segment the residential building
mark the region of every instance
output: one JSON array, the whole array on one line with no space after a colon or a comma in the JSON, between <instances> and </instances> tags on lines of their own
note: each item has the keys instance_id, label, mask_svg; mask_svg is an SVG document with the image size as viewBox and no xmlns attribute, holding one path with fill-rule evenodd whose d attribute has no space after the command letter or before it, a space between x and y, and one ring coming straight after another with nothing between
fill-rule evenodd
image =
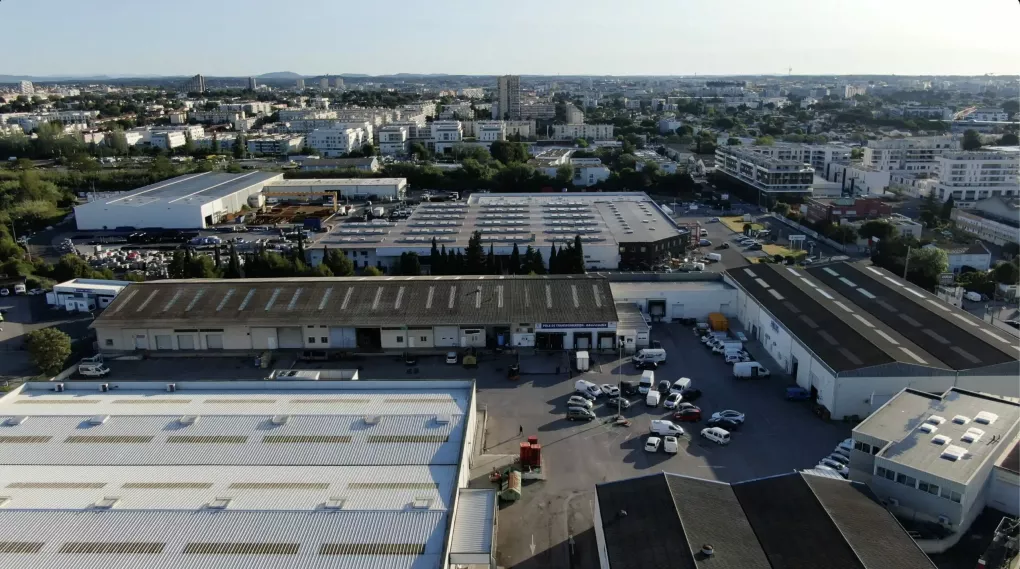
<instances>
[{"instance_id":1,"label":"residential building","mask_svg":"<svg viewBox=\"0 0 1020 569\"><path fill-rule=\"evenodd\" d=\"M459 121L446 121L438 120L431 123L430 130L431 137L426 145L437 154L442 154L450 152L455 146L463 140L463 133L461 125Z\"/></svg>"},{"instance_id":2,"label":"residential building","mask_svg":"<svg viewBox=\"0 0 1020 569\"><path fill-rule=\"evenodd\" d=\"M819 100L813 97L806 97L801 100L800 104L800 108L807 109L813 106L819 102Z\"/></svg>"},{"instance_id":3,"label":"residential building","mask_svg":"<svg viewBox=\"0 0 1020 569\"><path fill-rule=\"evenodd\" d=\"M485 93L483 88L463 88L458 91L459 96L471 99L475 99L484 98Z\"/></svg>"},{"instance_id":4,"label":"residential building","mask_svg":"<svg viewBox=\"0 0 1020 569\"><path fill-rule=\"evenodd\" d=\"M818 173L822 173L825 169L826 164L833 162L849 162L851 155L851 147L837 144L814 144L784 143L780 142L769 145L754 145L745 147L757 153L782 161L793 161L809 163Z\"/></svg>"},{"instance_id":5,"label":"residential building","mask_svg":"<svg viewBox=\"0 0 1020 569\"><path fill-rule=\"evenodd\" d=\"M184 82L183 89L186 93L194 93L192 92L203 93L206 91L206 82L204 76L199 74Z\"/></svg>"},{"instance_id":6,"label":"residential building","mask_svg":"<svg viewBox=\"0 0 1020 569\"><path fill-rule=\"evenodd\" d=\"M676 118L671 118L667 117L659 120L658 126L660 134L675 134L677 129L685 124L680 120Z\"/></svg>"},{"instance_id":7,"label":"residential building","mask_svg":"<svg viewBox=\"0 0 1020 569\"><path fill-rule=\"evenodd\" d=\"M884 195L891 184L891 172L887 170L877 170L867 167L862 164L845 161L831 161L826 163L823 169L823 177L830 182L835 182L841 185L842 194L851 196L864 195Z\"/></svg>"},{"instance_id":8,"label":"residential building","mask_svg":"<svg viewBox=\"0 0 1020 569\"><path fill-rule=\"evenodd\" d=\"M934 120L943 120L947 121L952 120L954 114L952 110L946 107L936 106L907 106L899 109L904 119L918 118Z\"/></svg>"},{"instance_id":9,"label":"residential building","mask_svg":"<svg viewBox=\"0 0 1020 569\"><path fill-rule=\"evenodd\" d=\"M503 121L477 121L474 126L477 140L480 142L493 142L506 140L506 123Z\"/></svg>"},{"instance_id":10,"label":"residential building","mask_svg":"<svg viewBox=\"0 0 1020 569\"><path fill-rule=\"evenodd\" d=\"M513 75L506 75L498 78L497 83L497 93L496 102L498 106L498 114L493 112L493 118L512 120L519 120L523 119L521 106L520 77Z\"/></svg>"},{"instance_id":11,"label":"residential building","mask_svg":"<svg viewBox=\"0 0 1020 569\"><path fill-rule=\"evenodd\" d=\"M810 221L816 223L824 221L837 224L846 221L852 222L863 219L873 219L887 217L892 213L891 205L877 198L862 198L846 197L848 198L824 199L810 198L806 200L807 211L805 217Z\"/></svg>"},{"instance_id":12,"label":"residential building","mask_svg":"<svg viewBox=\"0 0 1020 569\"><path fill-rule=\"evenodd\" d=\"M337 127L316 129L306 135L306 145L316 150L321 156L329 158L336 157L343 157L352 151L360 149L366 143L366 136L364 130L360 128Z\"/></svg>"},{"instance_id":13,"label":"residential building","mask_svg":"<svg viewBox=\"0 0 1020 569\"><path fill-rule=\"evenodd\" d=\"M344 78L340 77L335 77L333 81L333 85L335 89L342 92L345 88Z\"/></svg>"},{"instance_id":14,"label":"residential building","mask_svg":"<svg viewBox=\"0 0 1020 569\"><path fill-rule=\"evenodd\" d=\"M1020 243L1020 203L1016 200L1007 200L1000 197L995 197L976 201L967 209L954 208L951 214L951 218L955 223L957 228L988 242L1001 246L1007 243Z\"/></svg>"},{"instance_id":15,"label":"residential building","mask_svg":"<svg viewBox=\"0 0 1020 569\"><path fill-rule=\"evenodd\" d=\"M288 108L277 111L280 122L289 122L297 120L338 120L336 111L325 110L312 107L301 107L297 108Z\"/></svg>"},{"instance_id":16,"label":"residential building","mask_svg":"<svg viewBox=\"0 0 1020 569\"><path fill-rule=\"evenodd\" d=\"M814 470L782 474L734 483L727 483L662 472L596 485L593 508L594 530L600 569L688 568L769 569L854 567L860 569L936 569L934 565L868 486Z\"/></svg>"},{"instance_id":17,"label":"residential building","mask_svg":"<svg viewBox=\"0 0 1020 569\"><path fill-rule=\"evenodd\" d=\"M911 197L927 197L936 187L938 180L937 176L932 172L922 171L918 172L900 171L890 171L890 189Z\"/></svg>"},{"instance_id":18,"label":"residential building","mask_svg":"<svg viewBox=\"0 0 1020 569\"><path fill-rule=\"evenodd\" d=\"M560 167L569 166L573 172L571 183L578 187L589 187L608 178L611 172L607 167L603 165L599 158L572 158L573 150L560 148L546 151L529 161L532 166L548 176L556 178Z\"/></svg>"},{"instance_id":19,"label":"residential building","mask_svg":"<svg viewBox=\"0 0 1020 569\"><path fill-rule=\"evenodd\" d=\"M577 139L596 140L613 140L614 127L610 124L566 124L562 125L553 125L552 139L557 140L573 140Z\"/></svg>"},{"instance_id":20,"label":"residential building","mask_svg":"<svg viewBox=\"0 0 1020 569\"><path fill-rule=\"evenodd\" d=\"M259 155L283 155L300 152L304 146L305 137L301 135L279 134L247 138L247 149L250 154Z\"/></svg>"},{"instance_id":21,"label":"residential building","mask_svg":"<svg viewBox=\"0 0 1020 569\"><path fill-rule=\"evenodd\" d=\"M219 105L218 110L229 111L243 111L248 115L257 115L259 116L272 114L274 111L273 104L269 102L251 101L236 103L223 103Z\"/></svg>"},{"instance_id":22,"label":"residential building","mask_svg":"<svg viewBox=\"0 0 1020 569\"><path fill-rule=\"evenodd\" d=\"M568 124L584 124L584 113L573 104L568 102L565 106L565 122Z\"/></svg>"},{"instance_id":23,"label":"residential building","mask_svg":"<svg viewBox=\"0 0 1020 569\"><path fill-rule=\"evenodd\" d=\"M802 161L782 160L763 155L752 150L736 146L719 146L716 150L715 170L725 175L730 179L742 183L763 193L776 195L787 194L811 194L814 179L814 170L810 164Z\"/></svg>"},{"instance_id":24,"label":"residential building","mask_svg":"<svg viewBox=\"0 0 1020 569\"><path fill-rule=\"evenodd\" d=\"M866 483L883 501L891 512L908 519L938 523L958 536L966 532L975 518L987 507L1017 511L1018 487L1005 485L994 475L996 463L1004 452L1015 446L1020 422L1020 404L1005 398L951 386L945 393L916 388L907 388L898 393L853 429L854 449L851 453L850 472L852 479Z\"/></svg>"},{"instance_id":25,"label":"residential building","mask_svg":"<svg viewBox=\"0 0 1020 569\"><path fill-rule=\"evenodd\" d=\"M19 82L18 89L18 93L21 95L31 95L35 93L34 85L31 81L23 80Z\"/></svg>"},{"instance_id":26,"label":"residential building","mask_svg":"<svg viewBox=\"0 0 1020 569\"><path fill-rule=\"evenodd\" d=\"M328 77L321 77L319 80L319 86L320 90L324 90L324 91L329 89L329 81Z\"/></svg>"},{"instance_id":27,"label":"residential building","mask_svg":"<svg viewBox=\"0 0 1020 569\"><path fill-rule=\"evenodd\" d=\"M308 159L301 161L300 171L313 171L351 169L368 172L377 172L379 168L379 159L373 156L370 157L324 159ZM314 182L318 180L301 179L286 181L302 184ZM395 199L402 199L402 192L397 188L392 193L391 197ZM342 184L344 179L330 179L330 183ZM280 186L278 183L271 183L267 188ZM385 192L378 192L381 197L389 195ZM395 183L395 187L400 185Z\"/></svg>"},{"instance_id":28,"label":"residential building","mask_svg":"<svg viewBox=\"0 0 1020 569\"><path fill-rule=\"evenodd\" d=\"M223 135L218 135L215 131L214 133L193 139L197 148L206 149L215 153L231 153L237 140L237 137L232 133L223 133Z\"/></svg>"},{"instance_id":29,"label":"residential building","mask_svg":"<svg viewBox=\"0 0 1020 569\"><path fill-rule=\"evenodd\" d=\"M843 99L851 99L858 95L862 95L866 94L867 90L867 85L844 85L842 89Z\"/></svg>"},{"instance_id":30,"label":"residential building","mask_svg":"<svg viewBox=\"0 0 1020 569\"><path fill-rule=\"evenodd\" d=\"M992 197L1014 198L1020 194L1020 147L1002 147L1001 149L989 151L953 152L942 154L937 159L939 177L935 187L936 195L939 200L946 201L953 197L955 206L964 209L972 207L975 202Z\"/></svg>"},{"instance_id":31,"label":"residential building","mask_svg":"<svg viewBox=\"0 0 1020 569\"><path fill-rule=\"evenodd\" d=\"M809 391L823 416L835 419L866 417L906 387L937 394L954 387L1009 397L1020 397L1020 363L1014 341L1010 341L1008 333L902 279L897 275L866 262L853 263L842 262L804 268L765 264L727 270L723 279L737 288L736 317L750 340L757 340L780 368L771 372L789 375L795 384Z\"/></svg>"},{"instance_id":32,"label":"residential building","mask_svg":"<svg viewBox=\"0 0 1020 569\"><path fill-rule=\"evenodd\" d=\"M439 119L454 120L470 120L474 118L474 111L470 102L462 102L445 105L439 115Z\"/></svg>"},{"instance_id":33,"label":"residential building","mask_svg":"<svg viewBox=\"0 0 1020 569\"><path fill-rule=\"evenodd\" d=\"M964 268L968 268L979 271L988 271L991 267L992 257L990 251L979 240L975 240L972 244L963 246L954 245L948 246L942 246L931 243L923 246L923 248L930 249L932 248L945 250L947 254L949 271L956 273L961 272Z\"/></svg>"},{"instance_id":34,"label":"residential building","mask_svg":"<svg viewBox=\"0 0 1020 569\"><path fill-rule=\"evenodd\" d=\"M247 89L251 91L255 91L257 88L257 82L255 77L248 77L247 82Z\"/></svg>"},{"instance_id":35,"label":"residential building","mask_svg":"<svg viewBox=\"0 0 1020 569\"><path fill-rule=\"evenodd\" d=\"M296 80L296 90L301 91L305 90L305 80L302 78L300 78Z\"/></svg>"},{"instance_id":36,"label":"residential building","mask_svg":"<svg viewBox=\"0 0 1020 569\"><path fill-rule=\"evenodd\" d=\"M551 102L534 102L521 105L520 119L541 120L550 120L555 118L556 114L556 104Z\"/></svg>"},{"instance_id":37,"label":"residential building","mask_svg":"<svg viewBox=\"0 0 1020 569\"><path fill-rule=\"evenodd\" d=\"M896 229L897 235L914 238L920 240L923 234L923 224L901 214L895 213L885 219Z\"/></svg>"},{"instance_id":38,"label":"residential building","mask_svg":"<svg viewBox=\"0 0 1020 569\"><path fill-rule=\"evenodd\" d=\"M678 163L652 150L644 149L635 150L634 154L637 160L635 167L636 171L642 171L647 163L654 163L658 168L661 173L668 174L675 174L679 165Z\"/></svg>"},{"instance_id":39,"label":"residential building","mask_svg":"<svg viewBox=\"0 0 1020 569\"><path fill-rule=\"evenodd\" d=\"M189 135L181 131L152 131L149 141L152 147L171 150L185 145Z\"/></svg>"},{"instance_id":40,"label":"residential building","mask_svg":"<svg viewBox=\"0 0 1020 569\"><path fill-rule=\"evenodd\" d=\"M875 170L931 171L936 169L936 159L944 153L960 149L959 140L952 136L932 136L930 137L916 137L897 139L886 139L875 141L868 141L863 150L863 164Z\"/></svg>"},{"instance_id":41,"label":"residential building","mask_svg":"<svg viewBox=\"0 0 1020 569\"><path fill-rule=\"evenodd\" d=\"M386 125L377 130L380 151L382 155L390 155L403 156L408 154L409 150L409 130L407 126L393 125Z\"/></svg>"},{"instance_id":42,"label":"residential building","mask_svg":"<svg viewBox=\"0 0 1020 569\"><path fill-rule=\"evenodd\" d=\"M1004 122L1009 120L1009 113L1000 108L977 108L965 112L960 118L964 120L980 122Z\"/></svg>"},{"instance_id":43,"label":"residential building","mask_svg":"<svg viewBox=\"0 0 1020 569\"><path fill-rule=\"evenodd\" d=\"M187 112L183 111L172 111L167 114L171 125L182 125L187 123Z\"/></svg>"},{"instance_id":44,"label":"residential building","mask_svg":"<svg viewBox=\"0 0 1020 569\"><path fill-rule=\"evenodd\" d=\"M215 109L217 110L199 111L193 110L188 113L189 119L202 123L219 124L230 123L232 124L246 117L245 111L230 111Z\"/></svg>"}]
</instances>

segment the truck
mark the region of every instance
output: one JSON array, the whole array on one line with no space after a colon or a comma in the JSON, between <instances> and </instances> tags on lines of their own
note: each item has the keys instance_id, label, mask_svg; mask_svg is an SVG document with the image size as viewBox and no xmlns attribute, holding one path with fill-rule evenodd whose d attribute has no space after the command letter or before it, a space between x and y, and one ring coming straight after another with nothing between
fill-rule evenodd
<instances>
[{"instance_id":1,"label":"truck","mask_svg":"<svg viewBox=\"0 0 1020 569\"><path fill-rule=\"evenodd\" d=\"M372 212L373 216L380 217L384 216L385 214L385 208L380 206L372 208Z\"/></svg>"},{"instance_id":2,"label":"truck","mask_svg":"<svg viewBox=\"0 0 1020 569\"><path fill-rule=\"evenodd\" d=\"M590 367L590 361L589 352L584 350L576 352L576 365L577 371L582 372L588 371Z\"/></svg>"}]
</instances>

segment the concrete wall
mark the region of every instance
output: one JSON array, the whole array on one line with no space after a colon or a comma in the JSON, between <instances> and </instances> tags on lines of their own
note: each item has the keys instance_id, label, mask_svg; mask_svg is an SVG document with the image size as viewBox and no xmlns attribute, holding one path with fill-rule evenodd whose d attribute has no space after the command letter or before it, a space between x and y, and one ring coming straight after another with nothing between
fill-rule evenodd
<instances>
[{"instance_id":1,"label":"concrete wall","mask_svg":"<svg viewBox=\"0 0 1020 569\"><path fill-rule=\"evenodd\" d=\"M994 468L988 483L987 505L1011 515L1016 516L1020 515L1020 475L1001 468Z\"/></svg>"},{"instance_id":2,"label":"concrete wall","mask_svg":"<svg viewBox=\"0 0 1020 569\"><path fill-rule=\"evenodd\" d=\"M406 330L399 328L383 328L381 331L381 347L384 349L405 349L408 347Z\"/></svg>"},{"instance_id":3,"label":"concrete wall","mask_svg":"<svg viewBox=\"0 0 1020 569\"><path fill-rule=\"evenodd\" d=\"M709 313L720 312L729 317L736 316L737 289L708 288L696 290L673 288L667 283L662 283L662 290L653 292L640 290L624 291L619 288L614 291L614 302L628 302L636 304L644 314L648 314L648 300L663 300L666 304L666 319L673 319L676 305L683 305L683 318L695 318L699 320L706 320Z\"/></svg>"},{"instance_id":4,"label":"concrete wall","mask_svg":"<svg viewBox=\"0 0 1020 569\"><path fill-rule=\"evenodd\" d=\"M429 327L427 328L421 327L419 328L409 328L407 332L407 336L406 340L409 348L432 348L435 346L433 329Z\"/></svg>"}]
</instances>

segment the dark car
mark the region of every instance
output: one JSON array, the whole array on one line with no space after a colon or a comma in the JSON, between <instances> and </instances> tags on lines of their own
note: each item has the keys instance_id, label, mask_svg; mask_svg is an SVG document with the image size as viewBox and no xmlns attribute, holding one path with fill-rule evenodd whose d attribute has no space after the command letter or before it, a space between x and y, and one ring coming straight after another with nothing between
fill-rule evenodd
<instances>
[{"instance_id":1,"label":"dark car","mask_svg":"<svg viewBox=\"0 0 1020 569\"><path fill-rule=\"evenodd\" d=\"M639 393L639 387L637 383L633 381L623 381L620 385L622 395L634 395Z\"/></svg>"},{"instance_id":2,"label":"dark car","mask_svg":"<svg viewBox=\"0 0 1020 569\"><path fill-rule=\"evenodd\" d=\"M701 390L696 388L688 388L681 391L682 401L688 401L688 402L696 400L702 396Z\"/></svg>"},{"instance_id":3,"label":"dark car","mask_svg":"<svg viewBox=\"0 0 1020 569\"><path fill-rule=\"evenodd\" d=\"M621 397L613 397L608 399L605 403L606 407L614 410L618 408L622 410L625 410L630 408L632 404L630 401Z\"/></svg>"},{"instance_id":4,"label":"dark car","mask_svg":"<svg viewBox=\"0 0 1020 569\"><path fill-rule=\"evenodd\" d=\"M730 248L730 244L727 242L725 242L716 248L721 249L728 249Z\"/></svg>"},{"instance_id":5,"label":"dark car","mask_svg":"<svg viewBox=\"0 0 1020 569\"><path fill-rule=\"evenodd\" d=\"M418 364L418 359L416 355L407 354L404 358L405 364L409 366L413 366Z\"/></svg>"},{"instance_id":6,"label":"dark car","mask_svg":"<svg viewBox=\"0 0 1020 569\"><path fill-rule=\"evenodd\" d=\"M1005 324L1017 329L1020 329L1020 321L1010 319L1012 320L1005 320L1004 322Z\"/></svg>"},{"instance_id":7,"label":"dark car","mask_svg":"<svg viewBox=\"0 0 1020 569\"><path fill-rule=\"evenodd\" d=\"M578 407L571 407L567 409L566 419L573 421L579 420L588 421L595 419L595 415L592 411Z\"/></svg>"},{"instance_id":8,"label":"dark car","mask_svg":"<svg viewBox=\"0 0 1020 569\"><path fill-rule=\"evenodd\" d=\"M701 412L700 408L692 406L693 407L686 407L679 410L672 415L672 420L678 422L699 422L701 419Z\"/></svg>"},{"instance_id":9,"label":"dark car","mask_svg":"<svg viewBox=\"0 0 1020 569\"><path fill-rule=\"evenodd\" d=\"M739 422L724 418L708 420L707 427L718 427L730 432L738 430L742 424Z\"/></svg>"},{"instance_id":10,"label":"dark car","mask_svg":"<svg viewBox=\"0 0 1020 569\"><path fill-rule=\"evenodd\" d=\"M664 395L668 394L670 390L671 384L668 380L663 380L658 383L657 391Z\"/></svg>"},{"instance_id":11,"label":"dark car","mask_svg":"<svg viewBox=\"0 0 1020 569\"><path fill-rule=\"evenodd\" d=\"M809 391L801 387L787 387L785 393L786 400L795 401L799 401L810 400L811 396Z\"/></svg>"},{"instance_id":12,"label":"dark car","mask_svg":"<svg viewBox=\"0 0 1020 569\"><path fill-rule=\"evenodd\" d=\"M658 363L653 361L636 361L634 363L636 370L650 370L655 371L658 367Z\"/></svg>"}]
</instances>

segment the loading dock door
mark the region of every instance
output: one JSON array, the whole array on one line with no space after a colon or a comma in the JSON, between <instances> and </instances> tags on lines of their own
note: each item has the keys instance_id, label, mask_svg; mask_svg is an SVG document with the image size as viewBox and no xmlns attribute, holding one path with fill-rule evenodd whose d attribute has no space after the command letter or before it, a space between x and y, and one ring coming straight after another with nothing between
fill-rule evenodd
<instances>
[{"instance_id":1,"label":"loading dock door","mask_svg":"<svg viewBox=\"0 0 1020 569\"><path fill-rule=\"evenodd\" d=\"M356 332L355 328L347 327L330 327L330 348L352 349L356 347Z\"/></svg>"},{"instance_id":2,"label":"loading dock door","mask_svg":"<svg viewBox=\"0 0 1020 569\"><path fill-rule=\"evenodd\" d=\"M208 349L213 350L219 350L223 349L223 334L207 334L206 337L206 345Z\"/></svg>"},{"instance_id":3,"label":"loading dock door","mask_svg":"<svg viewBox=\"0 0 1020 569\"><path fill-rule=\"evenodd\" d=\"M675 321L684 318L684 304L678 303L673 303L671 309L671 319Z\"/></svg>"},{"instance_id":4,"label":"loading dock door","mask_svg":"<svg viewBox=\"0 0 1020 569\"><path fill-rule=\"evenodd\" d=\"M280 349L300 349L304 347L303 335L302 334L302 327L279 327L277 331Z\"/></svg>"},{"instance_id":5,"label":"loading dock door","mask_svg":"<svg viewBox=\"0 0 1020 569\"><path fill-rule=\"evenodd\" d=\"M666 308L665 300L648 300L648 313L653 321L659 321L665 316Z\"/></svg>"}]
</instances>

